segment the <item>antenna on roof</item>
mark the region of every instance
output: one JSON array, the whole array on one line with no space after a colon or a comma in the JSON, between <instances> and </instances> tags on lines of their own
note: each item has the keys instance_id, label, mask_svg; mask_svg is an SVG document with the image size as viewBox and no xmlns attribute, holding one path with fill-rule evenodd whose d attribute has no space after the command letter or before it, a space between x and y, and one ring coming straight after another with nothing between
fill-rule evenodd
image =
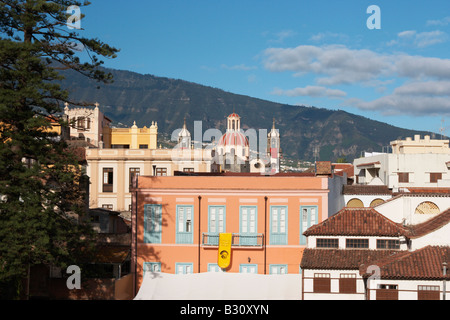
<instances>
[{"instance_id":1,"label":"antenna on roof","mask_svg":"<svg viewBox=\"0 0 450 320\"><path fill-rule=\"evenodd\" d=\"M320 148L321 147L315 146L314 149L314 155L315 161L317 161L319 156Z\"/></svg>"}]
</instances>

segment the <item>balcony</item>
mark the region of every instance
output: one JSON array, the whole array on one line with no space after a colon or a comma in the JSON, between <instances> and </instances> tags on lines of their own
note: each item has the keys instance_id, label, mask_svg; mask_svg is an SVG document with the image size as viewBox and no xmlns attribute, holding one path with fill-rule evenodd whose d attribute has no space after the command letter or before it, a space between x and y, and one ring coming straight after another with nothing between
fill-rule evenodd
<instances>
[{"instance_id":1,"label":"balcony","mask_svg":"<svg viewBox=\"0 0 450 320\"><path fill-rule=\"evenodd\" d=\"M246 247L259 248L263 247L264 235L262 234L248 234L232 233L232 247ZM202 233L202 245L204 246L217 247L219 244L219 234L215 233Z\"/></svg>"}]
</instances>

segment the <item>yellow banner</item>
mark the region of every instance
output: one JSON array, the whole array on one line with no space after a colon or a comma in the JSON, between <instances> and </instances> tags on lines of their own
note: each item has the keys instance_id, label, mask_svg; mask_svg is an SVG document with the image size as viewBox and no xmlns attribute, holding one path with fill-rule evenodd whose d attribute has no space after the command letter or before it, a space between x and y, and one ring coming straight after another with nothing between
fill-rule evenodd
<instances>
[{"instance_id":1,"label":"yellow banner","mask_svg":"<svg viewBox=\"0 0 450 320\"><path fill-rule=\"evenodd\" d=\"M231 254L232 234L230 233L221 233L219 236L219 241L218 260L218 264L221 269L226 269L230 265L231 259Z\"/></svg>"}]
</instances>

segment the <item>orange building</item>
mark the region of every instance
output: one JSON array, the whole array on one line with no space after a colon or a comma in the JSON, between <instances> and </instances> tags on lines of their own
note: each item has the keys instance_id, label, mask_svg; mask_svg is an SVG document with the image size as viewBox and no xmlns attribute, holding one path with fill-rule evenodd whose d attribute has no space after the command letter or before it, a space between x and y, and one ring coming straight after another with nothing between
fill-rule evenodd
<instances>
[{"instance_id":1,"label":"orange building","mask_svg":"<svg viewBox=\"0 0 450 320\"><path fill-rule=\"evenodd\" d=\"M299 274L303 250L306 246L306 239L302 234L312 225L319 223L328 217L328 186L329 176L321 176L309 173L297 174L282 173L270 176L248 173L234 173L208 174L185 174L168 177L138 176L132 194L132 270L135 274L135 295L138 291L145 272L152 271L175 274L186 273L221 272L271 274ZM229 266L223 270L218 267L219 234L232 233L231 258Z\"/></svg>"}]
</instances>

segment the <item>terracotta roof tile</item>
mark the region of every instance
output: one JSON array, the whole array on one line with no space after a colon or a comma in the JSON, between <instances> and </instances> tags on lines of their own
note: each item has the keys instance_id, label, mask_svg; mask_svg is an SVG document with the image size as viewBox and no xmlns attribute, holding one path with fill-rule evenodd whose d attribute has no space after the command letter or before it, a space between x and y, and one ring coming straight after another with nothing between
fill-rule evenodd
<instances>
[{"instance_id":1,"label":"terracotta roof tile","mask_svg":"<svg viewBox=\"0 0 450 320\"><path fill-rule=\"evenodd\" d=\"M316 173L319 175L331 175L332 173L332 168L331 161L316 161Z\"/></svg>"},{"instance_id":2,"label":"terracotta roof tile","mask_svg":"<svg viewBox=\"0 0 450 320\"><path fill-rule=\"evenodd\" d=\"M442 194L450 194L450 188L441 187L431 188L427 188L411 187L410 187L404 189L407 189L407 193L418 194L437 194L435 195Z\"/></svg>"},{"instance_id":3,"label":"terracotta roof tile","mask_svg":"<svg viewBox=\"0 0 450 320\"><path fill-rule=\"evenodd\" d=\"M364 277L368 277L372 274L366 274L367 266L370 265L377 265L380 269L380 275L382 279L419 279L436 280L443 279L443 268L442 263L445 262L450 266L450 246L428 246L423 248L412 251L403 251L383 258L378 260L373 260L361 266L360 271L360 275ZM449 277L448 272L447 274L447 280Z\"/></svg>"},{"instance_id":4,"label":"terracotta roof tile","mask_svg":"<svg viewBox=\"0 0 450 320\"><path fill-rule=\"evenodd\" d=\"M393 250L379 250L357 249L305 249L303 253L301 264L301 268L306 269L341 269L348 270L350 269L359 270L362 265L374 260L378 260L393 254Z\"/></svg>"},{"instance_id":5,"label":"terracotta roof tile","mask_svg":"<svg viewBox=\"0 0 450 320\"><path fill-rule=\"evenodd\" d=\"M446 225L450 222L450 208L434 217L420 224L408 226L409 231L407 236L412 239L421 237L442 227Z\"/></svg>"},{"instance_id":6,"label":"terracotta roof tile","mask_svg":"<svg viewBox=\"0 0 450 320\"><path fill-rule=\"evenodd\" d=\"M344 185L343 190L343 194L360 195L390 195L393 193L392 192L387 186L383 185Z\"/></svg>"},{"instance_id":7,"label":"terracotta roof tile","mask_svg":"<svg viewBox=\"0 0 450 320\"><path fill-rule=\"evenodd\" d=\"M304 236L319 235L335 236L338 235L343 236L347 235L354 236L397 236L407 234L407 230L400 224L396 223L379 213L373 208L344 208L335 215L325 220L319 224L313 226L304 232Z\"/></svg>"}]
</instances>

